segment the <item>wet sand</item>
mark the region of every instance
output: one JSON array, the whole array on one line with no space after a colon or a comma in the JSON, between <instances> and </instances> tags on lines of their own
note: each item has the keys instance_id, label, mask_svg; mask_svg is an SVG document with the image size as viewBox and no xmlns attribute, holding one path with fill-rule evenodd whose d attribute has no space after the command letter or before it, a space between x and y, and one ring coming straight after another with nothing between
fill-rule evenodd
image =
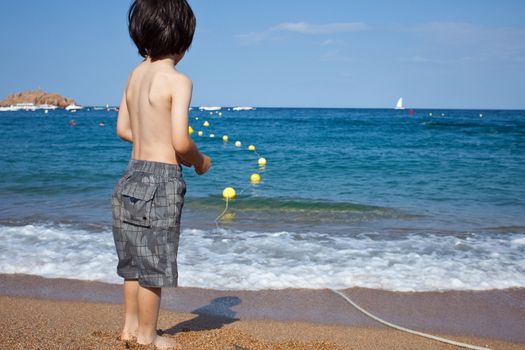
<instances>
[{"instance_id":1,"label":"wet sand","mask_svg":"<svg viewBox=\"0 0 525 350\"><path fill-rule=\"evenodd\" d=\"M183 349L455 349L458 348L387 328L361 314L340 297L329 290L294 289L254 291L222 291L180 287L165 290L159 327L179 341ZM0 275L0 349L115 349L140 348L132 344L126 344L116 339L122 322L121 286L106 283L44 278L24 275ZM477 292L403 293L363 289L349 289L344 292L369 311L394 323L473 344L498 349L525 349L525 289Z\"/></svg>"}]
</instances>

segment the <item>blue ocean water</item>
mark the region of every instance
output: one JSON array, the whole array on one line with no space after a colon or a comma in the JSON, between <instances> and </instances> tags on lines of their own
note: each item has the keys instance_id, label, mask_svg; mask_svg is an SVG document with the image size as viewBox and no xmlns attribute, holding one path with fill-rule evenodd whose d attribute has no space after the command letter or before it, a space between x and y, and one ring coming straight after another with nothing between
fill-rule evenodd
<instances>
[{"instance_id":1,"label":"blue ocean water","mask_svg":"<svg viewBox=\"0 0 525 350\"><path fill-rule=\"evenodd\" d=\"M410 117L407 111L368 109L260 109L238 113L223 107L221 114L192 110L190 114L195 139L202 151L213 157L213 169L201 178L186 168L184 174L188 187L179 255L180 285L230 289L252 289L298 287L312 288L361 286L397 290L485 289L525 287L525 111L417 110ZM64 111L6 112L0 114L0 177L0 273L27 273L118 282L115 272L116 262L111 233L110 195L114 185L127 165L132 147L115 136L116 112L90 108L73 113ZM216 223L215 219L225 207L222 189L233 186L239 194L229 205L227 220ZM251 186L248 178L253 172L261 173L262 182ZM263 169L256 164L260 155L269 161ZM256 152L247 151L248 144L256 145ZM234 147L235 140L242 141L242 148ZM229 143L222 142L222 135L229 135ZM76 126L69 126L69 119L76 119Z\"/></svg>"}]
</instances>

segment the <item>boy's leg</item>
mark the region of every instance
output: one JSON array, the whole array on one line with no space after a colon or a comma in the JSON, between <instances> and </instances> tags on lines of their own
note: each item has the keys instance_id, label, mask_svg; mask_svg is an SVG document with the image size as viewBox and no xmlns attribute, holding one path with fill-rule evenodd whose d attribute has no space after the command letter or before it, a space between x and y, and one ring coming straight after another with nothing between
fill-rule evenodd
<instances>
[{"instance_id":1,"label":"boy's leg","mask_svg":"<svg viewBox=\"0 0 525 350\"><path fill-rule=\"evenodd\" d=\"M138 288L138 300L139 322L137 341L140 344L153 344L160 349L176 349L177 343L172 339L160 336L157 335L157 324L160 306L161 296L161 288L157 288L143 287L139 285Z\"/></svg>"},{"instance_id":2,"label":"boy's leg","mask_svg":"<svg viewBox=\"0 0 525 350\"><path fill-rule=\"evenodd\" d=\"M139 285L138 290L138 302L139 318L138 341L139 343L146 344L152 343L155 339L158 316L160 306L161 292L161 288L146 288Z\"/></svg>"},{"instance_id":3,"label":"boy's leg","mask_svg":"<svg viewBox=\"0 0 525 350\"><path fill-rule=\"evenodd\" d=\"M124 298L125 320L123 330L121 336L121 340L129 340L133 337L137 337L138 327L138 289L139 285L137 280L125 279L123 289Z\"/></svg>"}]
</instances>

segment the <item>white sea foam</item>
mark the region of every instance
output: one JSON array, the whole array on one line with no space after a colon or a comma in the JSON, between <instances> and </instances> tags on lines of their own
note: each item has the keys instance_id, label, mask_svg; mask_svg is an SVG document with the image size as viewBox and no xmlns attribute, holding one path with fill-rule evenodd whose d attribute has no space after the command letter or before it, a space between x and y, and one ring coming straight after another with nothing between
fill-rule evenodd
<instances>
[{"instance_id":1,"label":"white sea foam","mask_svg":"<svg viewBox=\"0 0 525 350\"><path fill-rule=\"evenodd\" d=\"M477 290L525 287L525 235L490 235L472 234L465 237L411 234L393 239L387 239L376 233L362 234L351 237L335 237L327 234L282 232L274 233L221 230L208 231L187 229L182 233L179 251L179 285L223 289L335 288L344 288L357 286L400 291L459 290ZM0 226L0 273L24 273L50 277L61 277L117 283L122 280L115 273L117 261L111 232L94 233L69 226L28 225L15 227Z\"/></svg>"},{"instance_id":2,"label":"white sea foam","mask_svg":"<svg viewBox=\"0 0 525 350\"><path fill-rule=\"evenodd\" d=\"M512 245L518 247L516 246L520 246L525 247L525 238L515 238L517 239L512 239L511 242Z\"/></svg>"}]
</instances>

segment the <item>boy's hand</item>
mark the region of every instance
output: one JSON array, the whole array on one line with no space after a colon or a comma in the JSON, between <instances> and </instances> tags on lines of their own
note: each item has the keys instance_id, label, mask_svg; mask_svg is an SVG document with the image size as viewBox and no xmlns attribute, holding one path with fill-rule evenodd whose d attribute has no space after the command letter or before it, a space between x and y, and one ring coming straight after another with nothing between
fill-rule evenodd
<instances>
[{"instance_id":1,"label":"boy's hand","mask_svg":"<svg viewBox=\"0 0 525 350\"><path fill-rule=\"evenodd\" d=\"M177 161L178 163L187 167L192 167L192 164L182 158L180 155L176 154Z\"/></svg>"},{"instance_id":2,"label":"boy's hand","mask_svg":"<svg viewBox=\"0 0 525 350\"><path fill-rule=\"evenodd\" d=\"M210 169L211 165L211 158L203 154L203 162L202 160L201 164L195 165L195 171L198 175L202 175L204 174Z\"/></svg>"},{"instance_id":3,"label":"boy's hand","mask_svg":"<svg viewBox=\"0 0 525 350\"><path fill-rule=\"evenodd\" d=\"M184 160L183 161L182 159L181 164L187 167L192 167L191 163L188 162Z\"/></svg>"}]
</instances>

